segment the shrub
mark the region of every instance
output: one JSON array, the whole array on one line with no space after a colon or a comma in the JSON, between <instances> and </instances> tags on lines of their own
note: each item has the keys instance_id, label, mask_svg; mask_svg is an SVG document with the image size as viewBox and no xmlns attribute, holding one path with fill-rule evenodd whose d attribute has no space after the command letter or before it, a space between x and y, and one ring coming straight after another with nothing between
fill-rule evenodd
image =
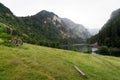
<instances>
[{"instance_id":1,"label":"shrub","mask_svg":"<svg viewBox=\"0 0 120 80\"><path fill-rule=\"evenodd\" d=\"M110 51L110 55L115 56L120 56L120 49L118 48L111 48L109 49Z\"/></svg>"},{"instance_id":2,"label":"shrub","mask_svg":"<svg viewBox=\"0 0 120 80\"><path fill-rule=\"evenodd\" d=\"M98 48L98 51L96 51L100 54L105 55L110 55L110 53L108 47L104 46L100 46L102 47Z\"/></svg>"},{"instance_id":3,"label":"shrub","mask_svg":"<svg viewBox=\"0 0 120 80\"><path fill-rule=\"evenodd\" d=\"M74 51L78 51L76 47L72 46L71 50Z\"/></svg>"},{"instance_id":4,"label":"shrub","mask_svg":"<svg viewBox=\"0 0 120 80\"><path fill-rule=\"evenodd\" d=\"M93 51L90 49L86 50L84 50L83 53L91 53Z\"/></svg>"},{"instance_id":5,"label":"shrub","mask_svg":"<svg viewBox=\"0 0 120 80\"><path fill-rule=\"evenodd\" d=\"M11 41L5 40L4 41L0 43L0 45L2 45L10 47L15 47L9 42Z\"/></svg>"},{"instance_id":6,"label":"shrub","mask_svg":"<svg viewBox=\"0 0 120 80\"><path fill-rule=\"evenodd\" d=\"M12 36L6 33L0 33L0 38L7 40L11 39Z\"/></svg>"}]
</instances>

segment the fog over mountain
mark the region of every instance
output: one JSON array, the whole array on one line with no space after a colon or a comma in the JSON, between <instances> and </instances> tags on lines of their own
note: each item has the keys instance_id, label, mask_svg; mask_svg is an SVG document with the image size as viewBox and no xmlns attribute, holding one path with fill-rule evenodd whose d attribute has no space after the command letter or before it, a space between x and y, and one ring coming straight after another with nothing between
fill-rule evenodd
<instances>
[{"instance_id":1,"label":"fog over mountain","mask_svg":"<svg viewBox=\"0 0 120 80\"><path fill-rule=\"evenodd\" d=\"M92 29L88 29L88 30L92 36L93 35L94 35L98 33L100 29L94 28Z\"/></svg>"},{"instance_id":2,"label":"fog over mountain","mask_svg":"<svg viewBox=\"0 0 120 80\"><path fill-rule=\"evenodd\" d=\"M68 30L72 32L73 34L77 35L77 36L82 38L85 39L89 38L91 36L90 32L83 26L84 25L78 24L74 22L69 19L65 18L62 18L63 21Z\"/></svg>"}]
</instances>

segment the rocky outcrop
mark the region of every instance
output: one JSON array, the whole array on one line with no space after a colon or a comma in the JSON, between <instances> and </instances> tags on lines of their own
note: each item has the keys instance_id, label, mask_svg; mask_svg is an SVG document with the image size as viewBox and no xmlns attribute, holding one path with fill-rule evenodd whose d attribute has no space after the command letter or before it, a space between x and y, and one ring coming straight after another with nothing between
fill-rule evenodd
<instances>
[{"instance_id":1,"label":"rocky outcrop","mask_svg":"<svg viewBox=\"0 0 120 80\"><path fill-rule=\"evenodd\" d=\"M23 41L21 39L13 38L11 41L12 44L16 46L22 46L23 45Z\"/></svg>"}]
</instances>

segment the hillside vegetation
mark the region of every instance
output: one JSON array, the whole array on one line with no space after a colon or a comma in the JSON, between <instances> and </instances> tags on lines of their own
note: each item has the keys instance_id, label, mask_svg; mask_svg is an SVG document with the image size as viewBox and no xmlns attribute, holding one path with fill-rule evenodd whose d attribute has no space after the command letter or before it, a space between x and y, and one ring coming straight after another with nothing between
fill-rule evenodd
<instances>
[{"instance_id":1,"label":"hillside vegetation","mask_svg":"<svg viewBox=\"0 0 120 80\"><path fill-rule=\"evenodd\" d=\"M120 80L120 58L115 57L103 56L99 55L81 54L77 52L64 50L39 46L27 44L22 45L24 46L14 47L7 47L3 45L0 45L0 80ZM86 78L81 77L79 73L74 69L74 65L78 66L86 75L88 77ZM0 40L1 43L3 41L1 40Z\"/></svg>"},{"instance_id":2,"label":"hillside vegetation","mask_svg":"<svg viewBox=\"0 0 120 80\"><path fill-rule=\"evenodd\" d=\"M98 42L99 44L99 45L111 47L120 48L120 9L116 9L118 10L113 11L110 18L107 22L102 28L97 35L93 36L90 40L90 42Z\"/></svg>"}]
</instances>

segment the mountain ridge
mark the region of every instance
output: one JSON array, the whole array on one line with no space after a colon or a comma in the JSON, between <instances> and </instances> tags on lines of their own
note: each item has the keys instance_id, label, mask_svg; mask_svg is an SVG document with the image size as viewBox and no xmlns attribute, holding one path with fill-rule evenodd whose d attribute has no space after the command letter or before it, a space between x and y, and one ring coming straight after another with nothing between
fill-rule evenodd
<instances>
[{"instance_id":1,"label":"mountain ridge","mask_svg":"<svg viewBox=\"0 0 120 80\"><path fill-rule=\"evenodd\" d=\"M9 26L8 31L8 33L11 32L11 28L14 28L16 33L12 34L13 35L20 36L22 40L29 43L40 44L48 45L52 44L56 45L54 44L71 44L83 42L83 40L89 37L90 36L88 31L84 27L78 31L78 28L74 28L75 32L71 29L68 29L68 24L65 25L63 20L57 15L55 13L44 10L43 10L39 12L34 15L31 16L21 17L14 16L14 15L8 8L1 4L1 5L3 9L1 10L4 10L0 12L0 14L3 12L5 12L1 15L0 16L0 22L8 25ZM85 29L84 30L83 34L82 32L79 32L83 30L82 29ZM86 35L87 33L88 35L87 37ZM4 11L5 10L7 11ZM76 32L78 33L75 33ZM85 35L85 38L84 36Z\"/></svg>"}]
</instances>

